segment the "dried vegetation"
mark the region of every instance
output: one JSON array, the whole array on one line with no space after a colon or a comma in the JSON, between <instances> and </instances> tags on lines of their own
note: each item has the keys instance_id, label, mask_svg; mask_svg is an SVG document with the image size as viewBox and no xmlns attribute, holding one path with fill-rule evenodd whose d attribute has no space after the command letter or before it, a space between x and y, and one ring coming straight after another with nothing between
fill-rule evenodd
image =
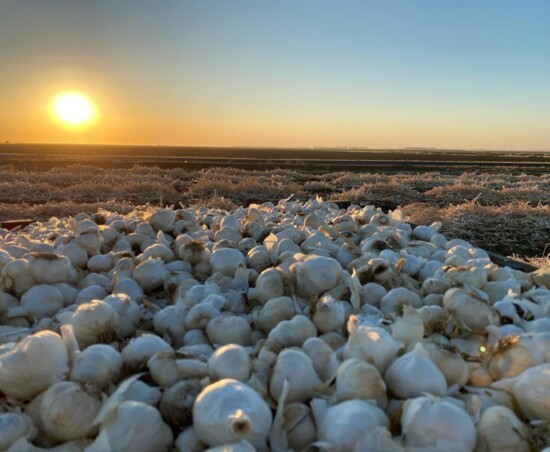
<instances>
[{"instance_id":1,"label":"dried vegetation","mask_svg":"<svg viewBox=\"0 0 550 452\"><path fill-rule=\"evenodd\" d=\"M339 172L310 174L292 170L256 171L231 168L217 168L192 171L181 168L166 170L155 167L135 166L130 169L106 169L85 165L71 165L44 172L20 171L11 167L0 168L0 220L28 217L43 220L53 216L73 215L81 211L94 212L100 208L112 211L127 212L141 204L164 205L189 205L204 204L228 209L255 202L275 201L292 195L303 199L318 195L328 198L345 200L389 208L402 207L410 222L417 224L429 224L436 220L443 223L443 231L449 238L460 237L486 249L504 254L535 259L537 264L549 264L550 242L550 175L467 173L453 175L436 172L390 174Z\"/></svg>"}]
</instances>

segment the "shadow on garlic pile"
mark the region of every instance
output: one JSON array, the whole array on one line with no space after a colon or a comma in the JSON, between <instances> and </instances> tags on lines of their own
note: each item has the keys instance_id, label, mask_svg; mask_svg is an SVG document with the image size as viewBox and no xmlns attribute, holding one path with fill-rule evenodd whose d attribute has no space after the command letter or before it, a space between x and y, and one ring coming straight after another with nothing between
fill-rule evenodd
<instances>
[{"instance_id":1,"label":"shadow on garlic pile","mask_svg":"<svg viewBox=\"0 0 550 452\"><path fill-rule=\"evenodd\" d=\"M318 198L304 202L286 200L227 211L208 208L156 209L149 206L126 215L104 212L32 224L23 231L0 230L0 390L3 396L0 417L0 449L12 452L48 450L65 451L261 450L398 451L527 451L547 447L550 441L550 293L548 268L532 275L494 265L484 251L462 240L446 240L436 224L411 228L397 211L386 214L372 206L341 209Z\"/></svg>"}]
</instances>

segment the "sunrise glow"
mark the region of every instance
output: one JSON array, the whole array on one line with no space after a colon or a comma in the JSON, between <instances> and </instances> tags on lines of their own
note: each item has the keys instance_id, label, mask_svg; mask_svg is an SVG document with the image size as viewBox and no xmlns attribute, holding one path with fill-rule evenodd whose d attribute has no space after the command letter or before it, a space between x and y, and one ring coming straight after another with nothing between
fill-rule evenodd
<instances>
[{"instance_id":1,"label":"sunrise glow","mask_svg":"<svg viewBox=\"0 0 550 452\"><path fill-rule=\"evenodd\" d=\"M80 127L88 125L92 123L96 116L96 109L92 100L87 96L79 92L72 91L59 93L53 98L51 106L52 116L60 123L64 125Z\"/></svg>"}]
</instances>

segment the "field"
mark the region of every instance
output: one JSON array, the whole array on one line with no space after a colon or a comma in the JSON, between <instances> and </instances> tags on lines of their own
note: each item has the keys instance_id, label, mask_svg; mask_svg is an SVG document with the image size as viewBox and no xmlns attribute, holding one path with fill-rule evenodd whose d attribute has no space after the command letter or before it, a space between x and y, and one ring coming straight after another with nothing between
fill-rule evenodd
<instances>
[{"instance_id":1,"label":"field","mask_svg":"<svg viewBox=\"0 0 550 452\"><path fill-rule=\"evenodd\" d=\"M23 218L44 220L52 216L73 215L81 211L94 212L100 209L125 212L147 203L153 205L208 205L230 209L251 203L274 202L290 196L303 199L319 195L326 199L353 201L362 205L371 204L386 210L401 207L410 222L417 224L443 223L442 232L451 238L461 237L485 249L506 255L527 258L536 263L546 263L550 250L550 161L544 154L419 151L289 150L233 149L202 149L198 148L58 147L54 149L47 146L1 145L0 150L0 220Z\"/></svg>"}]
</instances>

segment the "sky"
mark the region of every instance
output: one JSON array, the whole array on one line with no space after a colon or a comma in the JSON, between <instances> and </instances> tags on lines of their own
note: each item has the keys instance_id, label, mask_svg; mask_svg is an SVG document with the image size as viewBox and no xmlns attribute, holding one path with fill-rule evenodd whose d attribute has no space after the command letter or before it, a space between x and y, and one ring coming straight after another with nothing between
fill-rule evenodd
<instances>
[{"instance_id":1,"label":"sky","mask_svg":"<svg viewBox=\"0 0 550 452\"><path fill-rule=\"evenodd\" d=\"M425 147L476 149L550 150L550 2L546 0L275 0L160 0L0 0L0 142L96 143L207 146L259 146L296 147L305 146L390 148ZM77 89L94 100L99 114L94 124L74 131L52 120L48 107L56 92Z\"/></svg>"}]
</instances>

